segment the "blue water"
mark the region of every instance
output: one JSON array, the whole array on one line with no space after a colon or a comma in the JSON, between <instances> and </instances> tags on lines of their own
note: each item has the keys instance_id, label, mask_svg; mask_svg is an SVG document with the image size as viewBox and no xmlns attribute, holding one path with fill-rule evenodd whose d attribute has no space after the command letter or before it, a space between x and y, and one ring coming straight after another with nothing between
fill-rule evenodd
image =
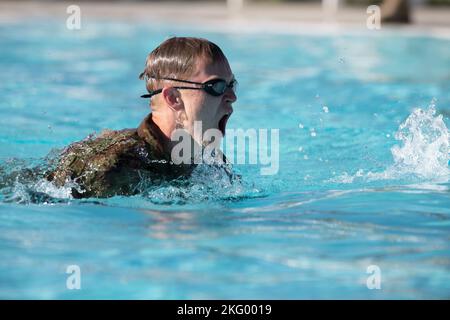
<instances>
[{"instance_id":1,"label":"blue water","mask_svg":"<svg viewBox=\"0 0 450 320\"><path fill-rule=\"evenodd\" d=\"M280 130L280 159L278 175L260 175L259 165L236 165L234 169L242 175L242 182L230 184L211 168L201 167L188 184L153 186L138 196L78 200L70 199L67 188L57 188L41 180L5 185L0 192L0 298L82 298L194 299L241 298L266 299L329 298L407 299L412 298L450 298L450 189L448 116L450 112L450 40L401 34L395 31L334 35L281 35L222 33L153 24L85 23L79 31L68 31L63 20L0 24L0 182L8 172L42 163L46 155L103 128L136 127L150 109L138 95L144 93L144 84L137 79L148 53L169 35L203 36L219 44L227 55L240 86L229 128L263 128ZM81 270L81 290L68 290L66 267L77 264ZM381 272L381 289L367 289L369 265L377 265Z\"/></svg>"}]
</instances>

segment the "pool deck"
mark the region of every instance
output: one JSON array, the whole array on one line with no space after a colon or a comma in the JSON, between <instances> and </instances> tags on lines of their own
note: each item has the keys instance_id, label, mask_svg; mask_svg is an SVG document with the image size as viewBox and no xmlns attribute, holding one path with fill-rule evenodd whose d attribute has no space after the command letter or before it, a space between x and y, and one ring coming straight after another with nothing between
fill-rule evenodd
<instances>
[{"instance_id":1,"label":"pool deck","mask_svg":"<svg viewBox=\"0 0 450 320\"><path fill-rule=\"evenodd\" d=\"M128 22L143 21L171 24L181 24L200 28L206 31L222 30L234 32L297 33L305 34L314 33L331 33L346 30L367 32L366 22L367 18L366 7L341 7L334 16L324 13L320 4L290 3L246 3L242 9L238 11L229 9L224 2L114 2L100 1L96 2L74 1L43 2L39 1L0 1L0 22L18 22L35 18L45 19L49 18L66 20L69 15L66 10L69 5L76 4L81 7L81 21L111 20ZM413 24L403 25L382 24L381 29L397 30L416 33L422 32L450 39L450 7L415 7L412 12Z\"/></svg>"}]
</instances>

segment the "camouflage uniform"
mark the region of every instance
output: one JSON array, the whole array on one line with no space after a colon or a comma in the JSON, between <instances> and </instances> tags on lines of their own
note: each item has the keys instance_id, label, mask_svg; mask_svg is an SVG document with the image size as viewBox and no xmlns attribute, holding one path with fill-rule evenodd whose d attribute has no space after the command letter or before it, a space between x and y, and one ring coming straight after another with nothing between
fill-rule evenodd
<instances>
[{"instance_id":1,"label":"camouflage uniform","mask_svg":"<svg viewBox=\"0 0 450 320\"><path fill-rule=\"evenodd\" d=\"M188 175L192 172L193 166L189 165L175 165L171 163L169 154L165 153L161 144L163 134L153 121L150 113L142 122L137 129L111 130L106 130L96 137L89 137L82 141L71 144L61 154L56 169L47 175L47 179L54 182L55 186L61 186L70 180L74 181L80 186L82 190L72 189L72 194L75 198L94 197L109 197L117 194L124 195L131 195L139 192L138 186L145 178L157 181L174 179L181 176Z\"/></svg>"}]
</instances>

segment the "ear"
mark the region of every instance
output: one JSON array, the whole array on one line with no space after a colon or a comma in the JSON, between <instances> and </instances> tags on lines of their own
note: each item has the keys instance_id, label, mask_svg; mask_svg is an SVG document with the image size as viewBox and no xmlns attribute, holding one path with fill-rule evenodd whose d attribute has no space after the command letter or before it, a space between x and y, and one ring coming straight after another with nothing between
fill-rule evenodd
<instances>
[{"instance_id":1,"label":"ear","mask_svg":"<svg viewBox=\"0 0 450 320\"><path fill-rule=\"evenodd\" d=\"M176 89L172 87L164 87L161 93L164 100L169 108L170 108L176 113L181 112L179 111L184 111L184 104L181 97L180 92Z\"/></svg>"}]
</instances>

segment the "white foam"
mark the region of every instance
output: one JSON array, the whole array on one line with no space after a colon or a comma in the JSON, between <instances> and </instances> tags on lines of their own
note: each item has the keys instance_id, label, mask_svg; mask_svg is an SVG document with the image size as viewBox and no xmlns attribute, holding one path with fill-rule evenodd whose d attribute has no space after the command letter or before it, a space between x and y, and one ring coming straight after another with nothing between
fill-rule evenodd
<instances>
[{"instance_id":1,"label":"white foam","mask_svg":"<svg viewBox=\"0 0 450 320\"><path fill-rule=\"evenodd\" d=\"M175 204L182 204L187 202L192 203L199 203L211 201L241 198L248 197L261 196L261 190L255 188L247 183L244 183L239 176L231 172L231 168L226 165L219 165L199 164L194 170L189 178L178 183L172 183L163 185L156 188L151 186L144 194L145 197L155 203L166 204L170 203Z\"/></svg>"},{"instance_id":2,"label":"white foam","mask_svg":"<svg viewBox=\"0 0 450 320\"><path fill-rule=\"evenodd\" d=\"M73 199L72 192L72 188L77 188L79 187L75 182L69 181L60 187L55 186L53 183L44 178L43 178L32 184L31 188L35 191L43 193L51 197L61 199Z\"/></svg>"},{"instance_id":3,"label":"white foam","mask_svg":"<svg viewBox=\"0 0 450 320\"><path fill-rule=\"evenodd\" d=\"M81 192L79 185L72 181L67 181L63 186L59 187L55 185L51 182L44 178L41 178L36 181L23 183L18 180L18 177L11 187L2 190L5 195L5 199L7 202L26 203L51 203L57 200L69 200L73 199L72 190L74 188Z\"/></svg>"},{"instance_id":4,"label":"white foam","mask_svg":"<svg viewBox=\"0 0 450 320\"><path fill-rule=\"evenodd\" d=\"M368 181L394 179L399 179L413 177L428 181L431 180L438 182L448 182L450 177L449 162L450 134L441 115L436 116L435 104L433 100L428 109L415 108L409 116L399 127L395 135L395 139L401 142L391 148L394 163L384 171L380 172L365 172L360 168L355 174L351 175L346 172L339 176L329 180L328 182L348 183L352 183L357 179Z\"/></svg>"},{"instance_id":5,"label":"white foam","mask_svg":"<svg viewBox=\"0 0 450 320\"><path fill-rule=\"evenodd\" d=\"M400 172L410 172L424 178L430 178L449 175L448 163L449 159L449 133L441 115L435 116L435 106L433 102L426 111L419 108L414 109L411 115L400 125L399 129L395 135L396 140L403 142L401 146L395 145L391 150L395 164L395 169Z\"/></svg>"}]
</instances>

